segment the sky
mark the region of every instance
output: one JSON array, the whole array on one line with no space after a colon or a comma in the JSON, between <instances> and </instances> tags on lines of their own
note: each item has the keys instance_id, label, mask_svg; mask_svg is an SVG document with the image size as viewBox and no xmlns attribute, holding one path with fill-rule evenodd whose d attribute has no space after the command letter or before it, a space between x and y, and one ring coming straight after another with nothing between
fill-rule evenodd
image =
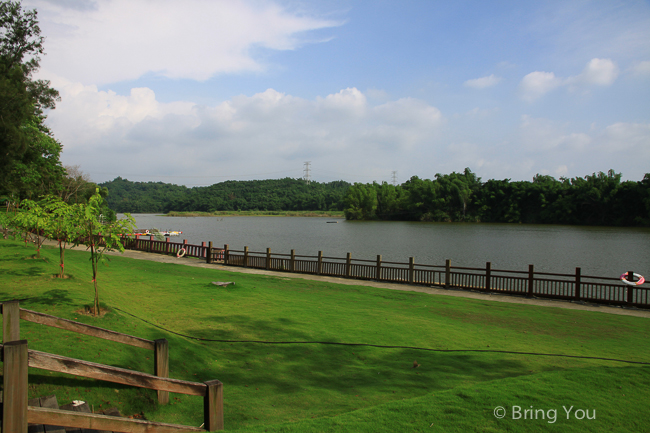
<instances>
[{"instance_id":1,"label":"sky","mask_svg":"<svg viewBox=\"0 0 650 433\"><path fill-rule=\"evenodd\" d=\"M208 185L229 180L302 178L308 161L311 181L404 182L413 176L428 178L469 168L483 179L531 180L538 174L572 178L612 169L628 180L640 181L650 170L650 1L572 0L553 1L323 0L316 1L276 0L23 0L23 8L37 10L46 49L37 78L50 80L62 99L48 114L47 123L63 146L62 164L77 165L97 183L120 177L133 181L158 181L190 186Z\"/></svg>"}]
</instances>

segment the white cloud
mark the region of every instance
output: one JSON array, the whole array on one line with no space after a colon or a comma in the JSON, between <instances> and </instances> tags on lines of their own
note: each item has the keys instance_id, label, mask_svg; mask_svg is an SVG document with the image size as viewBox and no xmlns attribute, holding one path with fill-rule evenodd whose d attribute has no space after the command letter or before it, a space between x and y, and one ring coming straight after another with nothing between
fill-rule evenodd
<instances>
[{"instance_id":1,"label":"white cloud","mask_svg":"<svg viewBox=\"0 0 650 433\"><path fill-rule=\"evenodd\" d=\"M416 148L431 146L445 122L439 109L413 98L395 100L376 106L369 106L364 94L354 87L312 100L291 96L272 89L250 96L241 95L214 106L201 106L188 102L160 103L152 90L145 88L133 89L128 97L59 79L56 83L63 97L57 108L48 115L48 122L64 145L63 159L66 164L79 164L98 181L134 174L145 175L148 179L166 180L165 176L183 176L185 184L193 176L214 176L212 183L222 180L218 176L230 174L263 173L297 167L304 158L352 174L361 160L371 166L387 165Z\"/></svg>"},{"instance_id":2,"label":"white cloud","mask_svg":"<svg viewBox=\"0 0 650 433\"><path fill-rule=\"evenodd\" d=\"M619 72L617 65L610 59L603 59L593 58L586 66L581 74L567 79L567 84L574 85L591 85L608 86L612 84L618 76Z\"/></svg>"},{"instance_id":3,"label":"white cloud","mask_svg":"<svg viewBox=\"0 0 650 433\"><path fill-rule=\"evenodd\" d=\"M546 72L536 71L528 74L523 78L520 84L520 92L521 96L525 101L532 102L550 91L562 85L562 79L555 76L554 72Z\"/></svg>"},{"instance_id":4,"label":"white cloud","mask_svg":"<svg viewBox=\"0 0 650 433\"><path fill-rule=\"evenodd\" d=\"M527 74L522 80L519 88L521 97L526 101L532 102L549 92L561 86L568 86L570 90L575 90L579 88L587 88L592 85L603 86L608 86L612 85L619 75L619 67L610 59L606 59L593 58L587 64L582 72L578 75L572 76L565 79L558 77L552 72L543 72L537 71Z\"/></svg>"},{"instance_id":5,"label":"white cloud","mask_svg":"<svg viewBox=\"0 0 650 433\"><path fill-rule=\"evenodd\" d=\"M96 84L103 84L136 79L149 72L176 79L205 80L219 73L262 70L265 66L252 56L252 51L258 47L275 50L293 50L306 42L300 35L307 31L337 26L343 23L290 13L276 3L261 3L253 1L169 0L97 0L92 8L71 8L62 3L53 3L42 0L31 0L26 7L37 6L41 25L47 37L47 54L42 61L43 73L64 76L73 81Z\"/></svg>"},{"instance_id":6,"label":"white cloud","mask_svg":"<svg viewBox=\"0 0 650 433\"><path fill-rule=\"evenodd\" d=\"M471 79L464 82L465 87L470 87L478 89L488 88L494 86L500 82L501 78L496 76L493 74L488 76L475 79Z\"/></svg>"},{"instance_id":7,"label":"white cloud","mask_svg":"<svg viewBox=\"0 0 650 433\"><path fill-rule=\"evenodd\" d=\"M636 75L650 75L650 61L642 61L634 64L631 68L632 73Z\"/></svg>"}]
</instances>

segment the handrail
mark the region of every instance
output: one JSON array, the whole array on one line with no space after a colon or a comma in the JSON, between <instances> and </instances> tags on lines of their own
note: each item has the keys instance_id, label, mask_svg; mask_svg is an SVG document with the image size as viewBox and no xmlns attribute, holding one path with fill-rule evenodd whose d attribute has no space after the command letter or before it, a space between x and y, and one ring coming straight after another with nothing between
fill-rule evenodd
<instances>
[{"instance_id":1,"label":"handrail","mask_svg":"<svg viewBox=\"0 0 650 433\"><path fill-rule=\"evenodd\" d=\"M20 318L27 321L79 333L129 345L150 350L155 350L155 341L145 339L137 337L74 321L53 316L38 312L20 308Z\"/></svg>"}]
</instances>

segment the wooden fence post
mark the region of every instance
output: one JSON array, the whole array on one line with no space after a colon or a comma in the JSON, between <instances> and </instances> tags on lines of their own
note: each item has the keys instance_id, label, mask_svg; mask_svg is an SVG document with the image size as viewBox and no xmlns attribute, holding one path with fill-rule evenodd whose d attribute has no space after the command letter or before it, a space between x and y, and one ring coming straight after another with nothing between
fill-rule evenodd
<instances>
[{"instance_id":1,"label":"wooden fence post","mask_svg":"<svg viewBox=\"0 0 650 433\"><path fill-rule=\"evenodd\" d=\"M346 258L345 276L348 277L350 277L351 273L351 254L352 253L348 252Z\"/></svg>"},{"instance_id":2,"label":"wooden fence post","mask_svg":"<svg viewBox=\"0 0 650 433\"><path fill-rule=\"evenodd\" d=\"M265 265L266 270L270 270L271 268L271 248L267 248L266 251L266 267Z\"/></svg>"},{"instance_id":3,"label":"wooden fence post","mask_svg":"<svg viewBox=\"0 0 650 433\"><path fill-rule=\"evenodd\" d=\"M229 260L229 246L228 244L224 244L224 248L223 255L224 265L227 265Z\"/></svg>"},{"instance_id":4,"label":"wooden fence post","mask_svg":"<svg viewBox=\"0 0 650 433\"><path fill-rule=\"evenodd\" d=\"M576 267L575 280L575 290L574 297L576 301L580 300L581 298L581 269L580 267Z\"/></svg>"},{"instance_id":5,"label":"wooden fence post","mask_svg":"<svg viewBox=\"0 0 650 433\"><path fill-rule=\"evenodd\" d=\"M3 324L2 330L3 332L3 343L20 340L20 310L19 301L10 301L2 304Z\"/></svg>"},{"instance_id":6,"label":"wooden fence post","mask_svg":"<svg viewBox=\"0 0 650 433\"><path fill-rule=\"evenodd\" d=\"M205 382L207 387L204 399L204 428L208 431L224 430L223 397L223 384L217 380Z\"/></svg>"},{"instance_id":7,"label":"wooden fence post","mask_svg":"<svg viewBox=\"0 0 650 433\"><path fill-rule=\"evenodd\" d=\"M248 261L249 249L247 245L246 247L245 245L244 250L243 267L247 267L248 265Z\"/></svg>"},{"instance_id":8,"label":"wooden fence post","mask_svg":"<svg viewBox=\"0 0 650 433\"><path fill-rule=\"evenodd\" d=\"M3 349L3 410L2 431L6 433L20 433L27 432L28 425L27 420L28 396L28 347L26 339L4 343Z\"/></svg>"},{"instance_id":9,"label":"wooden fence post","mask_svg":"<svg viewBox=\"0 0 650 433\"><path fill-rule=\"evenodd\" d=\"M633 294L634 286L629 285L626 287L627 293L627 303L632 305L633 301ZM634 281L633 271L628 271L627 275L627 279L630 283Z\"/></svg>"},{"instance_id":10,"label":"wooden fence post","mask_svg":"<svg viewBox=\"0 0 650 433\"><path fill-rule=\"evenodd\" d=\"M148 248L148 252L150 253L152 252L154 236L150 234Z\"/></svg>"},{"instance_id":11,"label":"wooden fence post","mask_svg":"<svg viewBox=\"0 0 650 433\"><path fill-rule=\"evenodd\" d=\"M320 275L322 273L323 257L323 253L324 252L320 251L318 253L317 273L317 275Z\"/></svg>"},{"instance_id":12,"label":"wooden fence post","mask_svg":"<svg viewBox=\"0 0 650 433\"><path fill-rule=\"evenodd\" d=\"M382 259L382 255L377 255L376 268L376 280L380 281L381 279L381 271Z\"/></svg>"},{"instance_id":13,"label":"wooden fence post","mask_svg":"<svg viewBox=\"0 0 650 433\"><path fill-rule=\"evenodd\" d=\"M486 270L485 285L485 289L486 291L490 291L491 289L491 262L486 262Z\"/></svg>"},{"instance_id":14,"label":"wooden fence post","mask_svg":"<svg viewBox=\"0 0 650 433\"><path fill-rule=\"evenodd\" d=\"M451 285L451 260L447 259L445 263L445 288L449 289Z\"/></svg>"},{"instance_id":15,"label":"wooden fence post","mask_svg":"<svg viewBox=\"0 0 650 433\"><path fill-rule=\"evenodd\" d=\"M528 296L531 297L534 295L534 266L531 264L529 264L528 289Z\"/></svg>"},{"instance_id":16,"label":"wooden fence post","mask_svg":"<svg viewBox=\"0 0 650 433\"><path fill-rule=\"evenodd\" d=\"M212 251L213 245L212 241L209 241L208 246L206 257L206 261L208 264L212 263Z\"/></svg>"},{"instance_id":17,"label":"wooden fence post","mask_svg":"<svg viewBox=\"0 0 650 433\"><path fill-rule=\"evenodd\" d=\"M155 345L154 350L154 374L159 377L169 378L169 345L167 339L154 340ZM167 404L169 401L169 391L162 391L158 390L157 392L159 404Z\"/></svg>"},{"instance_id":18,"label":"wooden fence post","mask_svg":"<svg viewBox=\"0 0 650 433\"><path fill-rule=\"evenodd\" d=\"M170 250L169 252L169 243L170 239L171 238L167 237L165 239L166 244L165 245L165 254L169 254Z\"/></svg>"},{"instance_id":19,"label":"wooden fence post","mask_svg":"<svg viewBox=\"0 0 650 433\"><path fill-rule=\"evenodd\" d=\"M414 257L409 257L409 263L408 280L409 284L413 284L414 282Z\"/></svg>"},{"instance_id":20,"label":"wooden fence post","mask_svg":"<svg viewBox=\"0 0 650 433\"><path fill-rule=\"evenodd\" d=\"M290 272L295 272L295 250L293 249L291 250L290 261Z\"/></svg>"}]
</instances>

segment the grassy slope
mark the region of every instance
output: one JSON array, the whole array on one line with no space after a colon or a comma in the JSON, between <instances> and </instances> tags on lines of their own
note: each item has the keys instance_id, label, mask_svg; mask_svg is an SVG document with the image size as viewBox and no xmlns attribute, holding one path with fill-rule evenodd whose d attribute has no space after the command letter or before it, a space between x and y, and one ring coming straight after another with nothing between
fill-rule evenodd
<instances>
[{"instance_id":1,"label":"grassy slope","mask_svg":"<svg viewBox=\"0 0 650 433\"><path fill-rule=\"evenodd\" d=\"M56 249L43 249L44 260L29 259L34 249L12 241L0 241L0 299L24 298L23 307L89 323L146 338L168 338L171 351L171 377L197 381L218 379L225 383L226 428L248 428L252 431L393 431L425 429L429 431L456 431L489 430L533 431L549 428L618 428L631 431L645 409L638 404L649 399L649 368L607 361L483 352L435 352L418 350L308 344L299 345L203 342L174 335L133 317L128 312L156 325L184 334L209 339L289 341L331 341L413 346L441 349L502 350L590 356L650 361L650 321L642 318L491 302L284 278L252 275L126 259L118 256L100 270L100 297L111 311L101 320L74 313L92 301L92 287L87 252L67 251L69 280L52 279L58 260ZM97 407L118 406L126 414L143 412L151 419L199 426L202 421L202 401L198 397L173 395L171 406L156 407L154 391L137 389L34 370L30 371L31 397L55 392L61 403L80 398ZM30 348L151 372L153 363L150 352L23 322L22 338L29 339ZM558 410L558 422L495 419L491 412L496 405L517 405ZM597 421L563 420L562 404L597 410ZM210 281L236 281L237 285L219 289ZM422 366L412 368L414 359Z\"/></svg>"}]
</instances>

